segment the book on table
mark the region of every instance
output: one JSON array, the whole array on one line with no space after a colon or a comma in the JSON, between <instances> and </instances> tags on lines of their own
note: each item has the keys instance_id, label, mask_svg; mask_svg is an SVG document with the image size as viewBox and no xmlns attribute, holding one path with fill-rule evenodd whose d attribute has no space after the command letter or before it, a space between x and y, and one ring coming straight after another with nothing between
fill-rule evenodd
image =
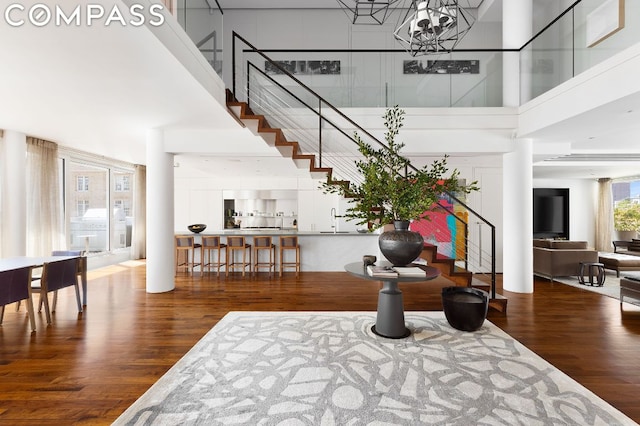
<instances>
[{"instance_id":1,"label":"book on table","mask_svg":"<svg viewBox=\"0 0 640 426\"><path fill-rule=\"evenodd\" d=\"M408 266L406 267L393 267L393 268L397 273L400 277L425 277L426 275L425 271L422 269L418 267L413 266Z\"/></svg>"},{"instance_id":2,"label":"book on table","mask_svg":"<svg viewBox=\"0 0 640 426\"><path fill-rule=\"evenodd\" d=\"M381 277L394 278L398 277L398 273L390 266L367 265L367 272L370 276L377 277Z\"/></svg>"}]
</instances>

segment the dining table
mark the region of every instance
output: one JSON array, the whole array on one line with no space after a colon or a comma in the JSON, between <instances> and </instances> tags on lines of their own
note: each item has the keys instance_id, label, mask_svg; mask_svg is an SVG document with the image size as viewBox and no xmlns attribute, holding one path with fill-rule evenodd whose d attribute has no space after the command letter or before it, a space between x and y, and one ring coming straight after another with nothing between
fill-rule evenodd
<instances>
[{"instance_id":1,"label":"dining table","mask_svg":"<svg viewBox=\"0 0 640 426\"><path fill-rule=\"evenodd\" d=\"M41 267L46 263L69 259L75 258L79 258L80 263L79 274L81 278L81 284L83 296L83 305L87 306L87 270L86 257L82 256L14 256L16 257L0 258L0 272L27 267L29 267L33 269ZM0 283L0 292L2 287L2 283Z\"/></svg>"}]
</instances>

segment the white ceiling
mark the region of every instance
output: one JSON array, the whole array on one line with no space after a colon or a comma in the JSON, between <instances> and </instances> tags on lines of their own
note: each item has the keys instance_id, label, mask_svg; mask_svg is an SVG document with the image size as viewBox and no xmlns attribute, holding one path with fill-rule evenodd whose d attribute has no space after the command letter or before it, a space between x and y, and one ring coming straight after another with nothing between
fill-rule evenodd
<instances>
[{"instance_id":1,"label":"white ceiling","mask_svg":"<svg viewBox=\"0 0 640 426\"><path fill-rule=\"evenodd\" d=\"M279 158L276 152L263 147L257 152L242 146L256 146L254 136L239 127L214 96L214 90L203 82L207 78L194 77L194 70L185 67L157 36L147 28L92 27L88 28L15 28L0 22L0 57L2 77L0 81L0 128L16 130L58 142L67 146L134 163L145 163L146 132L153 128L174 129L173 144L191 147L184 152L193 152L194 142L190 136L180 140L180 131L196 129L205 134L222 130L234 133L237 146L216 157L188 154L177 156L181 167L191 167L202 172L238 173L271 176L287 176L304 175L290 160ZM640 97L629 97L528 135L538 141L557 142L570 142L571 152L603 156L607 154L640 154L640 145L636 141L640 131L637 107ZM534 167L534 177L614 177L640 174L635 156L632 161L555 162ZM222 7L287 7L290 3L300 7L335 7L336 0L276 0L220 0ZM228 145L228 138L214 141L222 145ZM468 155L460 153L461 161L468 162Z\"/></svg>"}]
</instances>

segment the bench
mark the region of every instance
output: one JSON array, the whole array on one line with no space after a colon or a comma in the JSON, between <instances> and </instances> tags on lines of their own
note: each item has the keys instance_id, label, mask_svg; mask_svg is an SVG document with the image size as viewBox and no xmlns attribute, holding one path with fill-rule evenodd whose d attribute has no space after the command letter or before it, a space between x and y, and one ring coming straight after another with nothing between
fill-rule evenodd
<instances>
[{"instance_id":1,"label":"bench","mask_svg":"<svg viewBox=\"0 0 640 426\"><path fill-rule=\"evenodd\" d=\"M599 253L599 262L603 264L605 269L616 270L616 276L620 277L620 271L640 271L640 256L629 255L618 253Z\"/></svg>"}]
</instances>

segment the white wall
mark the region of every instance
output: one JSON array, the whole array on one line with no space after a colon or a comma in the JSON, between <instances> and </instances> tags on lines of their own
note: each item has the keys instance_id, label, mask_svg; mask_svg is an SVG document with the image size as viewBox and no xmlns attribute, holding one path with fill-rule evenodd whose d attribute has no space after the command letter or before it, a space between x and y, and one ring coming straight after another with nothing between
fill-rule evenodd
<instances>
[{"instance_id":1,"label":"white wall","mask_svg":"<svg viewBox=\"0 0 640 426\"><path fill-rule=\"evenodd\" d=\"M595 247L595 226L597 203L597 181L588 179L533 179L533 188L569 188L569 216L570 221L569 238L573 240L588 241L590 247Z\"/></svg>"}]
</instances>

